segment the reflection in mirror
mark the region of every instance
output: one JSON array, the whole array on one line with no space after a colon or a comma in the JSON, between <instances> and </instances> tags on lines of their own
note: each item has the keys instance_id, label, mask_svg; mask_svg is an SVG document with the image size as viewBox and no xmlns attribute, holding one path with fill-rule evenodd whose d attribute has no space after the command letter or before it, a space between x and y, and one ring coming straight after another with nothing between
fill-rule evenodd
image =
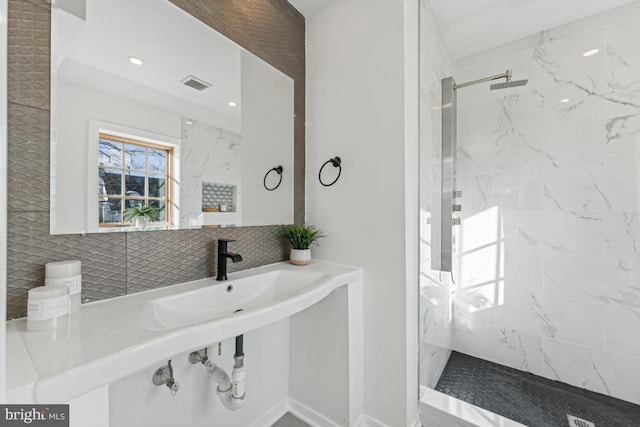
<instances>
[{"instance_id":1,"label":"reflection in mirror","mask_svg":"<svg viewBox=\"0 0 640 427\"><path fill-rule=\"evenodd\" d=\"M293 80L235 44L166 0L75 0L58 2L52 11L51 234L232 225L259 225L293 223ZM275 191L267 191L263 185L264 173L275 165L283 165L283 184Z\"/></svg>"},{"instance_id":2,"label":"reflection in mirror","mask_svg":"<svg viewBox=\"0 0 640 427\"><path fill-rule=\"evenodd\" d=\"M215 221L219 224L236 224L240 222L241 200L237 196L242 190L242 164L241 135L237 133L191 119L186 119L183 128L183 160L184 170L182 175L181 188L182 192L181 223L186 224L201 224L208 225Z\"/></svg>"}]
</instances>

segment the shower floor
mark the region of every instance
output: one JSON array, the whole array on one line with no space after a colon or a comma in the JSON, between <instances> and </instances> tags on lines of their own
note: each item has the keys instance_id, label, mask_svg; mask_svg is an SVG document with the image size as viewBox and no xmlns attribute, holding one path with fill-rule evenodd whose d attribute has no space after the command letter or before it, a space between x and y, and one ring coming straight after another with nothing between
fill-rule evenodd
<instances>
[{"instance_id":1,"label":"shower floor","mask_svg":"<svg viewBox=\"0 0 640 427\"><path fill-rule=\"evenodd\" d=\"M593 423L598 427L640 427L640 406L579 388L459 353L453 352L436 387L436 390L526 425L533 427L558 427L569 426L568 414ZM589 425L578 422L575 426L586 427Z\"/></svg>"}]
</instances>

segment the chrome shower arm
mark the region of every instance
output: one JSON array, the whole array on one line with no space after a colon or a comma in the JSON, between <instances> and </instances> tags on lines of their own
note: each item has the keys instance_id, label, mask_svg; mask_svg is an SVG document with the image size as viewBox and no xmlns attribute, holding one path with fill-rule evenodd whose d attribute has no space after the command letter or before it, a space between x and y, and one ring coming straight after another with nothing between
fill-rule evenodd
<instances>
[{"instance_id":1,"label":"chrome shower arm","mask_svg":"<svg viewBox=\"0 0 640 427\"><path fill-rule=\"evenodd\" d=\"M507 82L511 80L512 76L511 70L507 70L507 71L501 74L496 75L463 83L454 85L454 89L462 88L486 82L500 79L505 78Z\"/></svg>"}]
</instances>

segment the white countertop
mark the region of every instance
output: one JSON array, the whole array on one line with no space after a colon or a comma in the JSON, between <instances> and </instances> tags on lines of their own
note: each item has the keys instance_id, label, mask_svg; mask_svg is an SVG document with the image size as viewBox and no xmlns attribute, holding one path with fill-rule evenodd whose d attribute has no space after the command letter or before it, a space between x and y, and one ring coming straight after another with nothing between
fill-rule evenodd
<instances>
[{"instance_id":1,"label":"white countertop","mask_svg":"<svg viewBox=\"0 0 640 427\"><path fill-rule=\"evenodd\" d=\"M62 403L136 372L154 362L171 356L182 351L187 352L230 338L290 316L315 304L337 288L362 279L361 268L329 263L314 260L310 265L300 267L284 262L229 274L229 281L221 282L209 278L83 305L82 310L70 318L68 324L54 332L28 332L26 318L7 322L8 347L7 352L7 391L33 388L34 402ZM322 279L301 293L268 306L244 311L223 319L214 320L170 330L150 330L143 316L144 308L149 301L209 286L227 286L239 279L275 270L307 271L322 274Z\"/></svg>"}]
</instances>

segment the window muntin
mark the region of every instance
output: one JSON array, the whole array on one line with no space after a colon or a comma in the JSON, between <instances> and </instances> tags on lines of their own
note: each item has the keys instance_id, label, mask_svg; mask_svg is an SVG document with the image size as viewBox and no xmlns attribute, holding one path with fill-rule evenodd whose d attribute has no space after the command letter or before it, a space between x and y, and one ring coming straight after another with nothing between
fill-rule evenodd
<instances>
[{"instance_id":1,"label":"window muntin","mask_svg":"<svg viewBox=\"0 0 640 427\"><path fill-rule=\"evenodd\" d=\"M122 212L137 205L149 205L158 208L159 217L153 224L163 225L171 223L171 169L173 153L173 148L134 139L117 136L104 133L99 134L98 173L98 219L100 227L116 226L125 224Z\"/></svg>"}]
</instances>

